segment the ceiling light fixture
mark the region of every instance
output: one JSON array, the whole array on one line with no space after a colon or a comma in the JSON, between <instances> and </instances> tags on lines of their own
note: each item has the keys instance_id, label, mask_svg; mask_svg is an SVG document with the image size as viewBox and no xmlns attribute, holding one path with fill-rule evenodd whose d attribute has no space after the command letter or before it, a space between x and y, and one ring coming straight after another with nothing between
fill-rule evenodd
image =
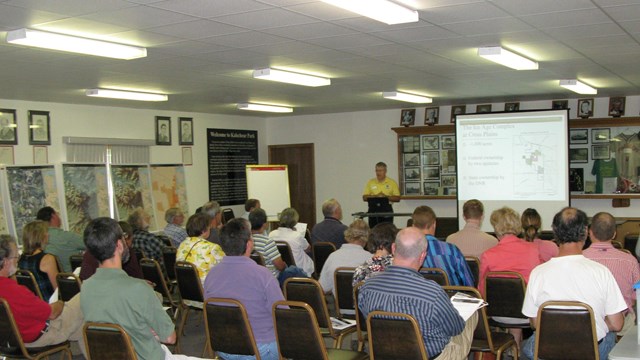
<instances>
[{"instance_id":1,"label":"ceiling light fixture","mask_svg":"<svg viewBox=\"0 0 640 360\"><path fill-rule=\"evenodd\" d=\"M559 83L560 86L575 92L579 94L597 94L597 89L594 88L576 79L572 79L568 80L560 80Z\"/></svg>"},{"instance_id":2,"label":"ceiling light fixture","mask_svg":"<svg viewBox=\"0 0 640 360\"><path fill-rule=\"evenodd\" d=\"M383 92L382 94L383 98L395 100L400 101L415 103L430 103L434 100L429 97L413 94L396 91L390 92Z\"/></svg>"},{"instance_id":3,"label":"ceiling light fixture","mask_svg":"<svg viewBox=\"0 0 640 360\"><path fill-rule=\"evenodd\" d=\"M253 70L253 77L257 79L267 80L281 82L314 87L330 85L331 83L331 79L312 75L288 71L270 68L266 68L262 69Z\"/></svg>"},{"instance_id":4,"label":"ceiling light fixture","mask_svg":"<svg viewBox=\"0 0 640 360\"><path fill-rule=\"evenodd\" d=\"M147 56L146 48L81 37L24 28L16 30L9 31L6 38L8 43L37 47L70 52L128 60Z\"/></svg>"},{"instance_id":5,"label":"ceiling light fixture","mask_svg":"<svg viewBox=\"0 0 640 360\"><path fill-rule=\"evenodd\" d=\"M109 98L130 100L145 101L168 101L168 95L164 94L152 93L129 91L110 89L97 89L87 89L85 92L86 95L92 97L100 97Z\"/></svg>"},{"instance_id":6,"label":"ceiling light fixture","mask_svg":"<svg viewBox=\"0 0 640 360\"><path fill-rule=\"evenodd\" d=\"M250 103L237 103L237 109L242 110L259 111L266 112L285 113L289 113L293 112L293 108L291 107L271 105L264 104Z\"/></svg>"},{"instance_id":7,"label":"ceiling light fixture","mask_svg":"<svg viewBox=\"0 0 640 360\"><path fill-rule=\"evenodd\" d=\"M536 70L539 68L538 63L515 53L498 46L493 47L482 47L478 48L478 55L486 59L510 68L517 70Z\"/></svg>"},{"instance_id":8,"label":"ceiling light fixture","mask_svg":"<svg viewBox=\"0 0 640 360\"><path fill-rule=\"evenodd\" d=\"M321 0L324 2L341 8L390 25L404 23L417 22L419 18L418 12L388 0Z\"/></svg>"}]
</instances>

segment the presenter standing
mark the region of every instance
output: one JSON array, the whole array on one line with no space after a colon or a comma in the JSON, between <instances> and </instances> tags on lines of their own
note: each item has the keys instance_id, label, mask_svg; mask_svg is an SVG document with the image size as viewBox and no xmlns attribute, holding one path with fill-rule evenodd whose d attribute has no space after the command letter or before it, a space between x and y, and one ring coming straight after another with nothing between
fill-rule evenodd
<instances>
[{"instance_id":1,"label":"presenter standing","mask_svg":"<svg viewBox=\"0 0 640 360\"><path fill-rule=\"evenodd\" d=\"M375 167L376 178L373 178L367 182L363 192L363 201L368 202L368 213L393 213L391 202L400 202L400 195L399 188L396 182L386 176L387 170L387 165L383 162L378 162ZM393 217L381 217L369 216L369 225L372 229L377 223L389 222L393 223Z\"/></svg>"}]
</instances>

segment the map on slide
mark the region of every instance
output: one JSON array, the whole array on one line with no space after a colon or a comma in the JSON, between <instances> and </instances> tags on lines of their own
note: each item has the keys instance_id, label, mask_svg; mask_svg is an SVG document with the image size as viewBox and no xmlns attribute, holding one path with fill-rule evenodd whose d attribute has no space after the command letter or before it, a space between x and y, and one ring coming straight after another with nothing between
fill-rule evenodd
<instances>
[{"instance_id":1,"label":"map on slide","mask_svg":"<svg viewBox=\"0 0 640 360\"><path fill-rule=\"evenodd\" d=\"M546 132L530 133L520 134L513 139L514 168L513 177L513 194L515 198L527 198L531 196L550 197L555 197L558 193L558 180L556 176L559 162L558 157L558 146L555 142L556 137Z\"/></svg>"}]
</instances>

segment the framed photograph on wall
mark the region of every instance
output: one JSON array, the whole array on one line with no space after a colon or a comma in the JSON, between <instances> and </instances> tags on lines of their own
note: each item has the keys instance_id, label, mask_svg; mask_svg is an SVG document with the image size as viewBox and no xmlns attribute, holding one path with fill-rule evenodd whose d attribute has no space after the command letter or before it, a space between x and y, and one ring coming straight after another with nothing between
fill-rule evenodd
<instances>
[{"instance_id":1,"label":"framed photograph on wall","mask_svg":"<svg viewBox=\"0 0 640 360\"><path fill-rule=\"evenodd\" d=\"M490 113L492 110L492 104L483 104L481 105L477 105L476 108L476 113Z\"/></svg>"},{"instance_id":2,"label":"framed photograph on wall","mask_svg":"<svg viewBox=\"0 0 640 360\"><path fill-rule=\"evenodd\" d=\"M51 145L50 128L50 117L48 111L38 111L28 110L29 134L29 145Z\"/></svg>"},{"instance_id":3,"label":"framed photograph on wall","mask_svg":"<svg viewBox=\"0 0 640 360\"><path fill-rule=\"evenodd\" d=\"M611 129L609 128L595 128L591 130L592 136L592 143L608 143L610 140L610 133Z\"/></svg>"},{"instance_id":4,"label":"framed photograph on wall","mask_svg":"<svg viewBox=\"0 0 640 360\"><path fill-rule=\"evenodd\" d=\"M443 187L455 187L456 185L456 175L442 175L441 178L441 182Z\"/></svg>"},{"instance_id":5,"label":"framed photograph on wall","mask_svg":"<svg viewBox=\"0 0 640 360\"><path fill-rule=\"evenodd\" d=\"M570 163L587 163L588 161L588 148L584 147L585 148L570 148L569 151L569 155Z\"/></svg>"},{"instance_id":6,"label":"framed photograph on wall","mask_svg":"<svg viewBox=\"0 0 640 360\"><path fill-rule=\"evenodd\" d=\"M466 113L466 105L453 105L451 111L451 118L450 123L454 124L455 122L455 118L457 115L461 115Z\"/></svg>"},{"instance_id":7,"label":"framed photograph on wall","mask_svg":"<svg viewBox=\"0 0 640 360\"><path fill-rule=\"evenodd\" d=\"M0 144L7 145L17 145L17 133L16 110L14 109L0 109Z\"/></svg>"},{"instance_id":8,"label":"framed photograph on wall","mask_svg":"<svg viewBox=\"0 0 640 360\"><path fill-rule=\"evenodd\" d=\"M400 125L405 127L412 126L415 124L415 118L416 110L414 109L403 109L401 112L401 118Z\"/></svg>"},{"instance_id":9,"label":"framed photograph on wall","mask_svg":"<svg viewBox=\"0 0 640 360\"><path fill-rule=\"evenodd\" d=\"M439 151L425 151L427 152L423 152L422 157L423 165L439 165L440 161L440 155Z\"/></svg>"},{"instance_id":10,"label":"framed photograph on wall","mask_svg":"<svg viewBox=\"0 0 640 360\"><path fill-rule=\"evenodd\" d=\"M414 166L419 166L420 164L420 154L418 153L406 153L408 154L403 154L403 162L405 167Z\"/></svg>"},{"instance_id":11,"label":"framed photograph on wall","mask_svg":"<svg viewBox=\"0 0 640 360\"><path fill-rule=\"evenodd\" d=\"M610 149L609 144L601 144L597 145L592 145L592 160L609 160L611 155L610 153Z\"/></svg>"},{"instance_id":12,"label":"framed photograph on wall","mask_svg":"<svg viewBox=\"0 0 640 360\"><path fill-rule=\"evenodd\" d=\"M194 145L193 134L193 118L179 117L179 145Z\"/></svg>"},{"instance_id":13,"label":"framed photograph on wall","mask_svg":"<svg viewBox=\"0 0 640 360\"><path fill-rule=\"evenodd\" d=\"M570 144L587 144L588 142L588 129L570 129Z\"/></svg>"},{"instance_id":14,"label":"framed photograph on wall","mask_svg":"<svg viewBox=\"0 0 640 360\"><path fill-rule=\"evenodd\" d=\"M440 187L440 183L436 181L431 181L427 182L423 182L423 191L424 195L431 195L433 196L438 195L439 187Z\"/></svg>"},{"instance_id":15,"label":"framed photograph on wall","mask_svg":"<svg viewBox=\"0 0 640 360\"><path fill-rule=\"evenodd\" d=\"M579 99L578 102L578 106L577 113L578 117L583 118L588 118L593 116L594 106L594 100L595 99L592 98L588 99Z\"/></svg>"},{"instance_id":16,"label":"framed photograph on wall","mask_svg":"<svg viewBox=\"0 0 640 360\"><path fill-rule=\"evenodd\" d=\"M405 173L405 182L413 180L413 181L418 180L420 180L420 168L418 167L412 167L410 168L406 168L404 169Z\"/></svg>"},{"instance_id":17,"label":"framed photograph on wall","mask_svg":"<svg viewBox=\"0 0 640 360\"><path fill-rule=\"evenodd\" d=\"M5 165L15 165L14 148L13 146L0 146L0 164Z\"/></svg>"},{"instance_id":18,"label":"framed photograph on wall","mask_svg":"<svg viewBox=\"0 0 640 360\"><path fill-rule=\"evenodd\" d=\"M48 164L48 154L47 147L45 146L33 146L33 162L35 165L39 165Z\"/></svg>"},{"instance_id":19,"label":"framed photograph on wall","mask_svg":"<svg viewBox=\"0 0 640 360\"><path fill-rule=\"evenodd\" d=\"M156 145L171 145L171 117L157 116L156 115L155 122Z\"/></svg>"},{"instance_id":20,"label":"framed photograph on wall","mask_svg":"<svg viewBox=\"0 0 640 360\"><path fill-rule=\"evenodd\" d=\"M420 182L406 182L405 185L405 191L404 195L420 195Z\"/></svg>"},{"instance_id":21,"label":"framed photograph on wall","mask_svg":"<svg viewBox=\"0 0 640 360\"><path fill-rule=\"evenodd\" d=\"M423 167L423 178L426 180L439 180L440 176L440 170L439 166L427 166Z\"/></svg>"},{"instance_id":22,"label":"framed photograph on wall","mask_svg":"<svg viewBox=\"0 0 640 360\"><path fill-rule=\"evenodd\" d=\"M625 108L626 98L624 97L611 97L609 103L609 116L615 117L619 117L623 116L625 112Z\"/></svg>"},{"instance_id":23,"label":"framed photograph on wall","mask_svg":"<svg viewBox=\"0 0 640 360\"><path fill-rule=\"evenodd\" d=\"M408 153L419 152L420 150L420 136L405 136L400 139L402 139L402 143L403 153Z\"/></svg>"},{"instance_id":24,"label":"framed photograph on wall","mask_svg":"<svg viewBox=\"0 0 640 360\"><path fill-rule=\"evenodd\" d=\"M506 102L505 105L504 111L507 112L514 112L519 111L520 102Z\"/></svg>"},{"instance_id":25,"label":"framed photograph on wall","mask_svg":"<svg viewBox=\"0 0 640 360\"><path fill-rule=\"evenodd\" d=\"M422 138L423 146L423 150L435 150L439 149L439 136L435 135L431 135L429 136L423 136Z\"/></svg>"},{"instance_id":26,"label":"framed photograph on wall","mask_svg":"<svg viewBox=\"0 0 640 360\"><path fill-rule=\"evenodd\" d=\"M441 138L442 144L442 149L455 149L455 136L453 135L442 135L442 140Z\"/></svg>"},{"instance_id":27,"label":"framed photograph on wall","mask_svg":"<svg viewBox=\"0 0 640 360\"><path fill-rule=\"evenodd\" d=\"M429 107L425 109L425 116L424 125L426 125L430 126L434 125L438 122L439 112L439 107Z\"/></svg>"}]
</instances>

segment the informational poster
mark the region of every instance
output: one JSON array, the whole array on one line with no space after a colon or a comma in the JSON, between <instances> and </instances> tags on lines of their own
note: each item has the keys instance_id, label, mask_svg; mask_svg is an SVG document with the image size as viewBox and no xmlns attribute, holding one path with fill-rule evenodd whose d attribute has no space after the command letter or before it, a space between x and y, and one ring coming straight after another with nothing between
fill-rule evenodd
<instances>
[{"instance_id":1,"label":"informational poster","mask_svg":"<svg viewBox=\"0 0 640 360\"><path fill-rule=\"evenodd\" d=\"M112 169L112 178L118 217L121 220L126 221L130 213L137 208L142 207L151 217L149 230L153 231L157 230L155 215L152 204L149 170L148 165L115 165L111 167Z\"/></svg>"},{"instance_id":2,"label":"informational poster","mask_svg":"<svg viewBox=\"0 0 640 360\"><path fill-rule=\"evenodd\" d=\"M183 165L151 165L151 182L152 194L155 204L154 208L156 220L160 229L164 228L166 224L164 217L165 212L170 208L177 207L181 209L188 218L189 213L186 190L186 183Z\"/></svg>"},{"instance_id":3,"label":"informational poster","mask_svg":"<svg viewBox=\"0 0 640 360\"><path fill-rule=\"evenodd\" d=\"M247 198L246 165L258 164L258 146L257 131L247 130L217 129L207 129L209 194L209 199L217 201L223 206L243 204Z\"/></svg>"},{"instance_id":4,"label":"informational poster","mask_svg":"<svg viewBox=\"0 0 640 360\"><path fill-rule=\"evenodd\" d=\"M109 198L106 171L106 166L103 164L89 165L63 164L63 176L65 192L65 198L69 230L78 234L82 234L85 228L92 219L99 217L107 217L110 215L109 210Z\"/></svg>"}]
</instances>

